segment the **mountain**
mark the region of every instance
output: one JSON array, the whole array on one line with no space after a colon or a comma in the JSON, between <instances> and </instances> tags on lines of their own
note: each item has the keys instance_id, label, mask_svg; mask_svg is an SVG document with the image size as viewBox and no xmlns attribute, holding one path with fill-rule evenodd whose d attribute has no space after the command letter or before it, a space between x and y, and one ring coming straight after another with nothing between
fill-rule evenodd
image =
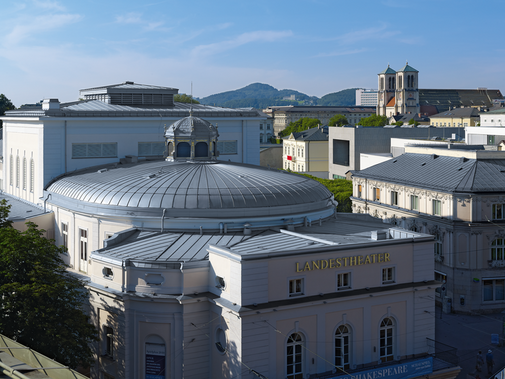
<instances>
[{"instance_id":1,"label":"mountain","mask_svg":"<svg viewBox=\"0 0 505 379\"><path fill-rule=\"evenodd\" d=\"M200 103L205 104L231 108L252 107L262 109L269 106L304 105L346 106L351 106L355 104L355 89L348 89L326 95L320 99L314 96L310 96L295 90L285 89L279 90L267 84L258 83L254 83L240 89L220 93L197 99Z\"/></svg>"}]
</instances>

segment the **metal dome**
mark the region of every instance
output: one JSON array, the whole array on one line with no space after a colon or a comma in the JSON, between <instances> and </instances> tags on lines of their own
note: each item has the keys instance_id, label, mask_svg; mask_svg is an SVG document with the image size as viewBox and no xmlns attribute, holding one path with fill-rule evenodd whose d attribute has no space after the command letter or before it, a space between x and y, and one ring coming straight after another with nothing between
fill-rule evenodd
<instances>
[{"instance_id":1,"label":"metal dome","mask_svg":"<svg viewBox=\"0 0 505 379\"><path fill-rule=\"evenodd\" d=\"M168 138L175 135L185 135L206 136L210 134L213 135L217 134L217 129L209 122L201 118L190 115L179 120L175 122L167 128L165 133L165 137Z\"/></svg>"},{"instance_id":2,"label":"metal dome","mask_svg":"<svg viewBox=\"0 0 505 379\"><path fill-rule=\"evenodd\" d=\"M237 217L287 217L305 212L327 211L332 207L331 202L333 195L322 184L299 175L285 173L256 166L218 161L209 162L181 161L153 161L134 164L113 166L99 170L86 169L63 177L48 185L47 192L51 194L51 203L95 214L121 216L130 215L159 217L165 209L168 217L216 218Z\"/></svg>"}]
</instances>

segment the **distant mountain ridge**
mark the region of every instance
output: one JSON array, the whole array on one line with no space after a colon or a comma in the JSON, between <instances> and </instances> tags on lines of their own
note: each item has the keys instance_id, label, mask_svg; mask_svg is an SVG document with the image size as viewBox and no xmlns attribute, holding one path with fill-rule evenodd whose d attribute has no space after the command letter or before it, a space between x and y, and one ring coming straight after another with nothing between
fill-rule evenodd
<instances>
[{"instance_id":1,"label":"distant mountain ridge","mask_svg":"<svg viewBox=\"0 0 505 379\"><path fill-rule=\"evenodd\" d=\"M334 106L355 106L355 89L348 89L328 94L320 98L314 96L310 96L295 90L285 89L279 90L268 84L254 83L240 89L220 93L197 99L201 104L212 105L231 108L237 108L252 107L262 109L271 106L294 105L311 105Z\"/></svg>"}]
</instances>

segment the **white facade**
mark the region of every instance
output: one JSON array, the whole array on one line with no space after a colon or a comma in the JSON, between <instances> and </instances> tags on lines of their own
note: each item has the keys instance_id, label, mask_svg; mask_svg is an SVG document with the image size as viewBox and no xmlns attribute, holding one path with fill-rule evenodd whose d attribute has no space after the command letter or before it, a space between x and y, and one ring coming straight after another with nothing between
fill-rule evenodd
<instances>
[{"instance_id":1,"label":"white facade","mask_svg":"<svg viewBox=\"0 0 505 379\"><path fill-rule=\"evenodd\" d=\"M378 90L370 89L357 89L356 92L356 106L372 106L376 107L378 103Z\"/></svg>"}]
</instances>

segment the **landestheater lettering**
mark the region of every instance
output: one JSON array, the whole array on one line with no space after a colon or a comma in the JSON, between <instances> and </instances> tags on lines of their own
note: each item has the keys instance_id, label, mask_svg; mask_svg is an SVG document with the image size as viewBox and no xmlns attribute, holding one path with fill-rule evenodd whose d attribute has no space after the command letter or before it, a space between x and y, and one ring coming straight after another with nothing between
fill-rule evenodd
<instances>
[{"instance_id":1,"label":"landestheater lettering","mask_svg":"<svg viewBox=\"0 0 505 379\"><path fill-rule=\"evenodd\" d=\"M351 266L357 266L367 264L387 262L391 261L390 260L390 253L376 253L374 254L364 255L360 255L330 259L322 260L316 260L308 261L304 263L296 262L296 272L300 272L316 270L332 269Z\"/></svg>"}]
</instances>

